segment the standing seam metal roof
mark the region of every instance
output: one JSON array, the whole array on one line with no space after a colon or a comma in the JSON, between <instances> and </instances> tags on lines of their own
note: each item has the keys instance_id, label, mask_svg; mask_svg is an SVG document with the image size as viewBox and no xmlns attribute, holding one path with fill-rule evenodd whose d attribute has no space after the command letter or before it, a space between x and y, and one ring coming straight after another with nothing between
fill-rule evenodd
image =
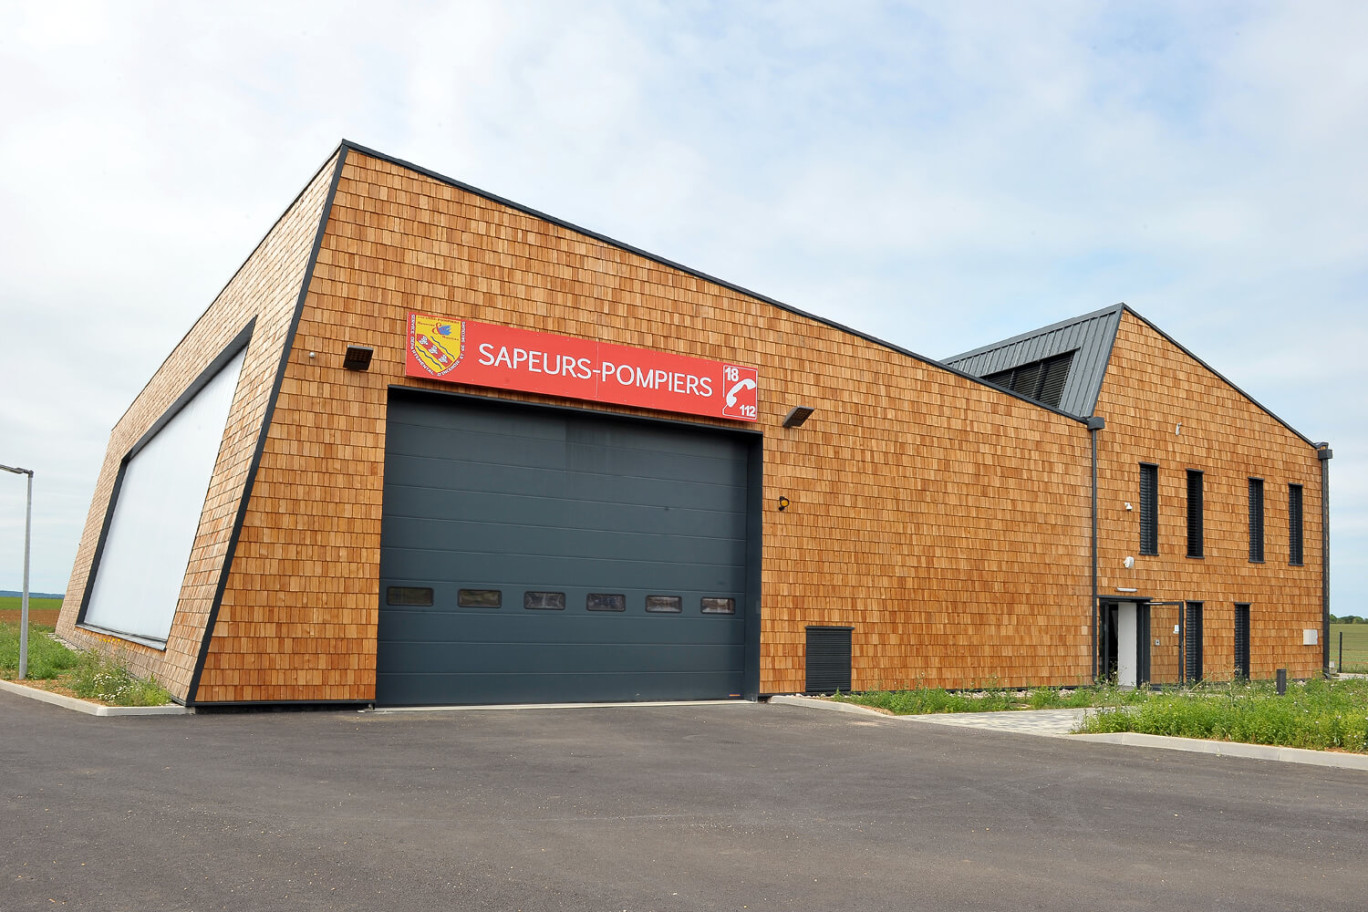
<instances>
[{"instance_id":1,"label":"standing seam metal roof","mask_svg":"<svg viewBox=\"0 0 1368 912\"><path fill-rule=\"evenodd\" d=\"M1075 353L1061 396L1058 409L1076 417L1089 417L1094 411L1124 307L1118 305L1048 326L945 359L944 363L965 372L981 377L1069 352Z\"/></svg>"}]
</instances>

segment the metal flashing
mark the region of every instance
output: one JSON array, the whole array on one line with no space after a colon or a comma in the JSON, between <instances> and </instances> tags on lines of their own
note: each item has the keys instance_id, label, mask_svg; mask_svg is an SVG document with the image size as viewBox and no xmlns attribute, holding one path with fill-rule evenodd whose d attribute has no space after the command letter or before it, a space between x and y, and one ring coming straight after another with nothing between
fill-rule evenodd
<instances>
[{"instance_id":1,"label":"metal flashing","mask_svg":"<svg viewBox=\"0 0 1368 912\"><path fill-rule=\"evenodd\" d=\"M74 626L117 637L163 651L167 648L165 642L100 628L87 628L84 622L115 510L129 463L230 361L249 345L254 332L256 319L254 315L236 335L163 412L122 457L116 477L111 489L99 536L91 561Z\"/></svg>"},{"instance_id":2,"label":"metal flashing","mask_svg":"<svg viewBox=\"0 0 1368 912\"><path fill-rule=\"evenodd\" d=\"M336 154L336 163L322 207L314 241L305 269L290 325L283 341L280 359L271 391L265 409L253 457L243 484L243 492L238 506L211 607L207 618L186 696L186 706L198 706L196 697L221 605L256 478L264 452L274 412L282 387L298 329L347 156L347 147L344 142Z\"/></svg>"}]
</instances>

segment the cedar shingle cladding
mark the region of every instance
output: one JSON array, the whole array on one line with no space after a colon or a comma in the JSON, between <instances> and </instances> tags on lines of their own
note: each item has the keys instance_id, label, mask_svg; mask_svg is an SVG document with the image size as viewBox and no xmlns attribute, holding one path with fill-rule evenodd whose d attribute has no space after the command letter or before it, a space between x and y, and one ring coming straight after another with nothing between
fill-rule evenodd
<instances>
[{"instance_id":1,"label":"cedar shingle cladding","mask_svg":"<svg viewBox=\"0 0 1368 912\"><path fill-rule=\"evenodd\" d=\"M403 327L410 309L759 366L763 389L759 427L766 433L761 691L802 690L806 624L853 624L856 688L923 682L957 686L981 680L1075 682L1089 674L1087 434L1077 422L858 337L353 149L347 156L199 688L198 700L370 700L373 689L386 394L391 383L451 390L452 386L403 378ZM370 372L347 373L339 365L347 342L376 348ZM818 412L801 430L779 428L785 410L800 401ZM783 515L769 508L782 493L794 503ZM481 394L538 402L537 396L477 391Z\"/></svg>"},{"instance_id":2,"label":"cedar shingle cladding","mask_svg":"<svg viewBox=\"0 0 1368 912\"><path fill-rule=\"evenodd\" d=\"M1096 411L1108 424L1099 435L1099 587L1102 594L1115 596L1118 587L1136 587L1138 595L1163 600L1187 600L1204 602L1204 677L1229 680L1234 668L1234 604L1251 603L1251 677L1270 678L1282 666L1294 677L1314 676L1321 669L1322 647L1302 645L1303 629L1321 628L1321 476L1315 448L1128 309L1123 315ZM1139 465L1142 461L1159 465L1158 556L1139 554ZM1189 468L1204 472L1204 557L1186 558L1186 472ZM1265 479L1265 563L1249 562L1247 493L1250 476ZM1287 484L1304 485L1304 566L1289 566ZM1126 555L1136 556L1134 570L1123 568ZM1168 635L1155 616L1154 636ZM1138 508L1127 513L1126 501Z\"/></svg>"},{"instance_id":3,"label":"cedar shingle cladding","mask_svg":"<svg viewBox=\"0 0 1368 912\"><path fill-rule=\"evenodd\" d=\"M281 218L157 371L113 429L71 575L58 626L59 635L82 646L108 646L120 651L137 674L155 676L177 699L186 700L238 511L296 304L334 169L335 159L325 165ZM85 631L75 625L116 478L124 457L219 353L253 320L254 326L165 651Z\"/></svg>"},{"instance_id":4,"label":"cedar shingle cladding","mask_svg":"<svg viewBox=\"0 0 1368 912\"><path fill-rule=\"evenodd\" d=\"M403 377L404 319L411 309L756 366L762 374L759 429L764 435L763 579L760 691L802 691L806 625L852 625L854 688L1078 683L1091 675L1089 438L1080 422L826 324L346 145L341 171L198 682L189 692L226 550L333 168L325 166L115 427L69 591L82 592L119 459L253 314L258 320L167 652L129 647L139 671L158 674L179 697L202 702L372 700L374 684L386 399L390 385L462 389ZM1142 459L1161 464L1161 555L1137 566L1146 595L1206 600L1209 675L1232 649L1224 617L1236 600L1254 602L1254 674L1269 674L1289 635L1318 618L1319 484L1314 451L1128 312L1097 411L1109 419L1102 436L1102 592L1136 582L1115 572L1138 532L1115 509L1133 494L1135 466ZM1243 533L1243 510L1229 508L1246 466L1216 462L1214 436L1202 451L1206 462L1183 461L1206 414L1252 467L1264 453L1280 453L1285 475L1263 467L1273 493L1292 481L1306 485L1306 562L1288 599L1276 560L1258 570L1219 563ZM1207 471L1207 569L1220 566L1224 582L1214 586L1182 558L1181 487L1187 466ZM348 342L376 349L368 373L340 368ZM1286 504L1269 495L1269 555L1277 554ZM1165 439L1165 396L1184 412L1184 438ZM779 426L787 409L800 402L818 410L799 430ZM61 631L77 641L99 641L74 627L75 600L64 606ZM566 403L525 394L468 390L488 397ZM1264 608L1294 603L1270 626ZM772 507L781 494L793 503L782 515Z\"/></svg>"}]
</instances>

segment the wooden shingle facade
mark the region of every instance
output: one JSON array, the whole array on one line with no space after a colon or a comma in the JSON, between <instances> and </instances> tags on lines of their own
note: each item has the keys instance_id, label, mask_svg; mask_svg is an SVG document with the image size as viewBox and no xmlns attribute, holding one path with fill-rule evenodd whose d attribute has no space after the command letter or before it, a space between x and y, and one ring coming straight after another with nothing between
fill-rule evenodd
<instances>
[{"instance_id":1,"label":"wooden shingle facade","mask_svg":"<svg viewBox=\"0 0 1368 912\"><path fill-rule=\"evenodd\" d=\"M716 696L751 696L808 689L808 645L815 631L848 631L850 687L1078 684L1099 675L1098 600L1129 590L1164 622L1162 601L1201 603L1205 676L1229 676L1235 668L1235 605L1248 606L1248 672L1266 678L1278 667L1304 677L1321 667L1321 647L1303 645L1304 631L1322 626L1322 453L1131 311L1122 311L1093 415L1073 414L394 159L345 142L284 215L115 426L75 565L58 634L80 644L118 650L188 704L386 702L383 682L404 677L409 657L440 651L392 625L411 614L455 644L465 630L532 631L516 653L538 670L565 662L562 681L601 679L588 656L640 655L642 675L674 663L726 661L739 677ZM515 536L489 525L488 542L562 540L537 529L536 495L573 514L588 508L551 487L524 488L489 458L508 427L523 435L566 433L566 464L554 470L519 462L520 478L586 478L630 451L658 469L651 491L673 491L673 474L712 458L686 452L694 435L736 455L714 477L734 479L738 506L725 536L746 576L735 596L671 603L670 596L632 589L578 596L571 558L630 576L648 553L585 526L581 553L566 551L564 586L510 544L487 563L516 565L541 581L497 593L476 578L392 586L404 561L424 550L419 529L462 527L468 543L482 503L503 504L522 517ZM123 468L188 397L209 364L246 339L246 352L171 625L164 642L84 623ZM482 324L755 370L759 385L754 422L422 378L408 369L412 314L433 315L458 328ZM436 527L395 508L418 464L433 482L414 499L455 496L450 477L477 476L492 487L445 508ZM1184 557L1180 512L1188 469L1205 472L1205 557ZM1158 555L1137 555L1136 495L1140 463L1158 467ZM417 431L452 451L451 467L396 451L393 415L402 400ZM474 675L447 651L433 658L431 703L453 693L500 694L494 669L471 691L449 682ZM1248 561L1248 478L1264 481L1265 561ZM730 615L738 641L701 645L699 612ZM672 546L710 567L710 536L677 524ZM1289 484L1301 489L1301 561L1289 565ZM624 503L594 505L651 524L650 504L625 503L635 476L622 482ZM347 349L370 350L367 370L344 369ZM590 649L580 635L612 629L623 637ZM1152 654L1153 677L1173 675L1169 652ZM1096 589L1094 585L1093 444L1097 446ZM784 426L795 405L813 410L801 426ZM458 459L457 451L478 437L487 449ZM428 551L451 547L438 531ZM622 699L646 692L628 681Z\"/></svg>"}]
</instances>

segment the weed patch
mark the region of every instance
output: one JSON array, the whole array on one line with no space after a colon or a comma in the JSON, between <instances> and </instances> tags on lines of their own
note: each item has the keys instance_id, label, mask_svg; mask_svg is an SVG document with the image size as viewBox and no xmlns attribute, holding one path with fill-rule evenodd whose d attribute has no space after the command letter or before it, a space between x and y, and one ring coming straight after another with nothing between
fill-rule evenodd
<instances>
[{"instance_id":1,"label":"weed patch","mask_svg":"<svg viewBox=\"0 0 1368 912\"><path fill-rule=\"evenodd\" d=\"M1286 695L1279 698L1272 683L1207 685L1185 690L1149 694L1144 700L1129 705L1104 708L1084 720L1079 730L1086 733L1131 732L1313 749L1368 752L1368 680L1311 681L1289 684Z\"/></svg>"},{"instance_id":2,"label":"weed patch","mask_svg":"<svg viewBox=\"0 0 1368 912\"><path fill-rule=\"evenodd\" d=\"M67 691L78 697L117 706L157 706L170 702L169 694L154 681L143 680L132 675L124 662L117 658L90 652L73 651L51 637L52 628L30 625L27 678L37 681L48 682L53 690ZM19 650L19 624L0 623L0 676L12 681L17 678Z\"/></svg>"}]
</instances>

